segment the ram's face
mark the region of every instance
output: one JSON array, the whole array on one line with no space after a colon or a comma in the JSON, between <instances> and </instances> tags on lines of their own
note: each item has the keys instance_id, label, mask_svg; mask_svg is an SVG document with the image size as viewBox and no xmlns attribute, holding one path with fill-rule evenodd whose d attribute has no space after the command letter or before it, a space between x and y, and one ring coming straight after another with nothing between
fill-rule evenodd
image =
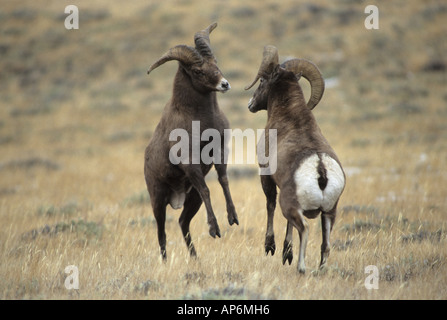
<instances>
[{"instance_id":1,"label":"ram's face","mask_svg":"<svg viewBox=\"0 0 447 320\"><path fill-rule=\"evenodd\" d=\"M269 91L268 79L262 78L261 76L260 81L260 82L258 87L254 93L252 98L250 99L248 103L248 107L250 111L251 112L255 113L260 110L266 110L267 108L267 103Z\"/></svg>"},{"instance_id":2,"label":"ram's face","mask_svg":"<svg viewBox=\"0 0 447 320\"><path fill-rule=\"evenodd\" d=\"M195 89L202 92L216 91L226 93L231 87L228 81L224 78L222 73L214 61L210 61L206 61L200 65L194 65L187 69L187 73L188 73L191 79L193 85Z\"/></svg>"},{"instance_id":3,"label":"ram's face","mask_svg":"<svg viewBox=\"0 0 447 320\"><path fill-rule=\"evenodd\" d=\"M252 98L249 100L248 105L249 110L254 113L260 110L267 110L269 97L271 94L271 92L276 92L281 88L284 83L290 82L296 82L300 79L294 73L286 70L279 65L277 65L270 74L265 74L260 78L260 82L258 87L254 93Z\"/></svg>"}]
</instances>

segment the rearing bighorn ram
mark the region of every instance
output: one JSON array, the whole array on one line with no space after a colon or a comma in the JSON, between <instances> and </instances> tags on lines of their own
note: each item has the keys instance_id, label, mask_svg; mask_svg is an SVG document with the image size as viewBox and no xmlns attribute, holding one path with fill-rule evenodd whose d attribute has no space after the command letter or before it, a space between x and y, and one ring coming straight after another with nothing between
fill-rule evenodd
<instances>
[{"instance_id":1,"label":"rearing bighorn ram","mask_svg":"<svg viewBox=\"0 0 447 320\"><path fill-rule=\"evenodd\" d=\"M282 212L288 221L283 253L283 263L292 261L292 226L298 230L300 238L298 272L305 273L304 259L308 236L308 224L304 217L315 218L321 213L323 240L321 247L321 260L320 267L325 264L330 250L329 238L335 220L337 203L345 187L345 174L335 153L321 132L311 111L321 99L324 89L324 81L319 70L312 62L302 59L289 60L280 65L278 61L278 50L272 46L265 46L262 62L255 80L245 90L249 89L261 78L261 83L247 105L251 113L266 109L268 113L265 142L269 143L268 134L271 129L277 129L277 169L274 174L261 176L262 187L267 199L268 221L265 242L266 254L276 252L273 228L273 216L276 205L277 185L280 190L279 200ZM307 79L311 86L311 96L307 104L298 81L301 76Z\"/></svg>"},{"instance_id":2,"label":"rearing bighorn ram","mask_svg":"<svg viewBox=\"0 0 447 320\"><path fill-rule=\"evenodd\" d=\"M210 193L205 181L205 176L210 170L213 164L218 174L218 180L222 187L226 201L229 224L238 223L238 219L229 189L226 171L226 163L223 158L224 152L214 156L214 163L206 164L200 159L193 159L192 152L185 156L180 163L175 164L170 161L171 148L178 142L170 139L171 132L177 129L183 130L188 133L189 148L194 148L195 143L200 144L200 153L206 142L201 141L202 132L208 129L215 129L224 137L224 129L230 128L228 120L219 108L216 97L216 92L227 92L230 88L230 84L223 76L216 64L216 60L210 47L209 35L218 24L214 23L203 30L196 33L194 37L195 47L180 45L173 47L167 52L148 69L148 74L156 68L168 61L176 60L180 63L175 77L172 97L166 105L161 119L145 152L144 174L158 230L158 239L162 258L166 261L166 236L165 231L166 207L168 203L175 209L183 208L179 222L187 247L191 256L196 256L196 252L191 240L189 229L191 220L204 202L206 207L209 232L212 237L220 236L220 230L210 202ZM200 127L200 136L194 136L192 131L193 121L199 121ZM221 151L225 148L225 139L221 139Z\"/></svg>"}]
</instances>

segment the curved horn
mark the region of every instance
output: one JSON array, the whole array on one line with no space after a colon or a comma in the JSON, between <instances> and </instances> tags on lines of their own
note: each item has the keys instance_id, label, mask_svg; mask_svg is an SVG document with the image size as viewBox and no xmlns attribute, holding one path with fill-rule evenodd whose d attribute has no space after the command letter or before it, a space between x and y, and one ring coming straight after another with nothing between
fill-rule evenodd
<instances>
[{"instance_id":1,"label":"curved horn","mask_svg":"<svg viewBox=\"0 0 447 320\"><path fill-rule=\"evenodd\" d=\"M184 45L177 45L166 52L163 56L150 66L147 72L147 75L156 68L168 61L175 60L179 61L185 64L190 65L203 62L203 59L198 52L194 48Z\"/></svg>"},{"instance_id":2,"label":"curved horn","mask_svg":"<svg viewBox=\"0 0 447 320\"><path fill-rule=\"evenodd\" d=\"M311 88L311 96L307 104L308 107L312 110L318 104L322 97L325 87L324 80L320 71L316 65L310 61L305 59L292 59L284 62L281 66L287 70L292 71L296 74L301 73L302 76L309 81Z\"/></svg>"},{"instance_id":3,"label":"curved horn","mask_svg":"<svg viewBox=\"0 0 447 320\"><path fill-rule=\"evenodd\" d=\"M278 51L276 47L269 45L268 45L264 47L263 55L263 59L262 61L256 77L252 83L246 87L245 86L245 90L247 90L254 86L258 79L267 75L273 72L275 66L278 65Z\"/></svg>"},{"instance_id":4,"label":"curved horn","mask_svg":"<svg viewBox=\"0 0 447 320\"><path fill-rule=\"evenodd\" d=\"M208 58L214 58L210 45L210 41L209 36L212 31L217 27L217 23L215 22L207 27L206 29L197 32L194 37L195 45L197 50L203 57Z\"/></svg>"}]
</instances>

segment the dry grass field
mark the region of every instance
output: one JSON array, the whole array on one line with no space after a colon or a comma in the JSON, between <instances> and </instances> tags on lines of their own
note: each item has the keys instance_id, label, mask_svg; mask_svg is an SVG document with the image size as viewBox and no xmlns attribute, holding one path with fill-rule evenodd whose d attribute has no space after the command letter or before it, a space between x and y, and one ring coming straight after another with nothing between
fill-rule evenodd
<instances>
[{"instance_id":1,"label":"dry grass field","mask_svg":"<svg viewBox=\"0 0 447 320\"><path fill-rule=\"evenodd\" d=\"M374 1L380 11L380 30L367 30L364 26L366 2L359 1L151 1L17 1L5 1L0 11L0 299L447 299L447 90L447 5L441 1ZM331 236L332 248L326 269L318 270L321 240L320 219L311 220L305 276L296 272L298 236L294 230L294 259L291 266L280 263L286 222L278 206L275 218L277 252L273 257L264 255L264 237L266 225L265 199L255 165L230 165L230 187L241 225L228 226L223 194L213 171L207 179L222 238L213 240L208 234L205 209L201 208L190 227L199 258L193 261L189 256L178 225L179 210L167 210L167 264L160 259L156 228L143 177L143 153L170 95L177 63L168 63L147 76L145 70L169 48L178 44L193 44L193 34L216 20L219 24L210 39L221 69L233 88L217 97L233 128L264 128L266 113L250 114L246 105L253 92L242 89L254 79L265 44L278 46L281 62L290 56L309 58L319 66L327 82L326 93L314 112L321 129L338 154L347 174L347 185L339 204L339 213ZM72 3L79 7L79 30L66 30L64 7ZM365 289L365 266L376 265L379 274L378 289ZM67 290L65 267L75 265L79 272L79 290Z\"/></svg>"}]
</instances>

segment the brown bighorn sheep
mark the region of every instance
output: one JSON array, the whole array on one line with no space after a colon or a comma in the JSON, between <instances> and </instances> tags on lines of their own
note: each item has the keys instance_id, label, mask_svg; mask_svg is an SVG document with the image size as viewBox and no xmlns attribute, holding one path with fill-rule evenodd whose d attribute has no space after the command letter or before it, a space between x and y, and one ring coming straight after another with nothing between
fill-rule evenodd
<instances>
[{"instance_id":1,"label":"brown bighorn sheep","mask_svg":"<svg viewBox=\"0 0 447 320\"><path fill-rule=\"evenodd\" d=\"M283 214L288 222L283 251L283 263L292 261L292 226L298 230L300 238L298 269L300 273L305 273L305 265L304 261L308 235L308 224L304 217L315 218L321 213L323 240L321 247L321 267L325 264L330 252L329 238L335 220L337 203L345 187L345 174L335 153L321 132L311 111L319 102L324 91L324 81L319 70L312 62L302 59L291 59L279 65L277 48L270 46L265 46L262 62L255 80L246 89L250 89L261 77L261 82L248 104L249 110L254 113L260 110L267 110L268 118L265 133L266 145L269 141L268 134L270 129L276 129L277 167L275 174L261 176L262 187L267 199L268 220L265 241L266 254L276 252L273 228L273 218L276 205L277 185L280 190L279 202ZM311 96L307 104L298 81L301 75L311 83Z\"/></svg>"},{"instance_id":2,"label":"brown bighorn sheep","mask_svg":"<svg viewBox=\"0 0 447 320\"><path fill-rule=\"evenodd\" d=\"M191 220L204 202L206 207L210 235L214 238L221 235L210 201L210 193L204 178L214 164L226 201L229 224L238 223L238 219L229 189L226 171L226 162L221 158L213 163L207 164L200 160L195 161L188 155L184 161L174 165L170 160L170 150L177 141L171 141L170 133L176 129L181 129L189 133L189 146L194 147L194 143L200 143L200 151L204 145L197 136L192 136L192 121L200 121L200 134L207 129L217 129L222 137L225 129L229 128L229 122L218 106L216 92L227 92L230 88L230 84L223 76L216 64L216 60L210 47L209 34L216 28L217 22L194 34L195 48L184 45L175 46L168 51L149 68L148 74L156 68L168 61L177 60L179 65L174 81L172 97L166 105L161 119L145 151L144 174L158 230L158 239L162 258L166 261L166 236L165 231L166 207L168 203L175 209L184 208L178 220L191 257L197 255L191 239L189 228ZM225 146L224 139L221 139L221 151ZM223 157L223 151L219 156Z\"/></svg>"}]
</instances>

